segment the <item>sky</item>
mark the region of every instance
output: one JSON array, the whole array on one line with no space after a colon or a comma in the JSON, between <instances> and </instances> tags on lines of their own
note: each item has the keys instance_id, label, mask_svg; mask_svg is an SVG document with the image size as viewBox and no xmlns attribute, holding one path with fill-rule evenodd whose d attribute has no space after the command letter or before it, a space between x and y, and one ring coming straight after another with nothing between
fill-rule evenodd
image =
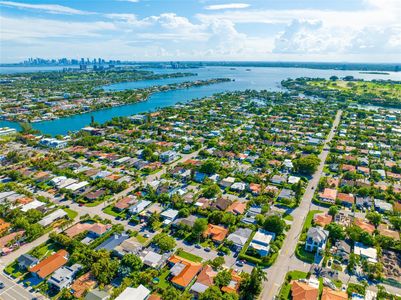
<instances>
[{"instance_id":1,"label":"sky","mask_svg":"<svg viewBox=\"0 0 401 300\"><path fill-rule=\"evenodd\" d=\"M210 60L256 61L319 61L342 62L401 62L401 0L210 0L24 0L6 1L0 0L0 63L18 62L31 57L54 58L98 58L137 61Z\"/></svg>"}]
</instances>

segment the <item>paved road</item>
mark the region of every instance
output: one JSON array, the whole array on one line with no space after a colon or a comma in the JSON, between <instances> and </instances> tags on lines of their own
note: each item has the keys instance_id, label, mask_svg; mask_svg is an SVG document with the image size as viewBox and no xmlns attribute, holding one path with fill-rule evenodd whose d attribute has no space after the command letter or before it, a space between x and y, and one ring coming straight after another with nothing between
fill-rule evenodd
<instances>
[{"instance_id":1,"label":"paved road","mask_svg":"<svg viewBox=\"0 0 401 300\"><path fill-rule=\"evenodd\" d=\"M310 265L302 262L295 257L295 249L300 236L305 219L312 205L312 199L321 177L326 159L329 153L329 150L323 150L319 156L320 160L320 164L317 170L314 174L309 182L299 207L294 210L292 214L294 220L284 242L278 258L274 265L267 270L267 280L264 284L263 290L260 298L266 300L274 299L284 281L286 273L292 270L309 271ZM325 141L323 149L327 149L328 144L333 138L335 133L335 129L338 125L341 117L342 112L340 109L337 113L330 132Z\"/></svg>"},{"instance_id":2,"label":"paved road","mask_svg":"<svg viewBox=\"0 0 401 300\"><path fill-rule=\"evenodd\" d=\"M0 281L4 283L4 288L0 290L0 300L25 300L32 299L36 296L32 294L22 286L18 284L14 281L10 279L6 276L5 275L0 273Z\"/></svg>"}]
</instances>

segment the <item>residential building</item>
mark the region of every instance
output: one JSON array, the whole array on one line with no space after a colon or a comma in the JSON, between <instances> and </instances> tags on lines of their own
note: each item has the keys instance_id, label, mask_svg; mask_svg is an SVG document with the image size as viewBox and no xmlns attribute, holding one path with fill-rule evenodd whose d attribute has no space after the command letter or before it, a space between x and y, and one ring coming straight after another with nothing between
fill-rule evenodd
<instances>
[{"instance_id":1,"label":"residential building","mask_svg":"<svg viewBox=\"0 0 401 300\"><path fill-rule=\"evenodd\" d=\"M64 266L56 270L51 276L48 281L48 283L60 290L69 286L70 286L75 276L82 268L82 266L78 264L75 264L71 266Z\"/></svg>"},{"instance_id":2,"label":"residential building","mask_svg":"<svg viewBox=\"0 0 401 300\"><path fill-rule=\"evenodd\" d=\"M91 272L89 272L84 274L75 280L72 284L70 288L72 294L77 298L82 298L87 291L93 288L94 288L97 283L95 278Z\"/></svg>"},{"instance_id":3,"label":"residential building","mask_svg":"<svg viewBox=\"0 0 401 300\"><path fill-rule=\"evenodd\" d=\"M227 238L227 240L231 241L234 245L237 251L241 250L246 243L252 233L252 230L248 228L238 228L235 232L231 233Z\"/></svg>"},{"instance_id":4,"label":"residential building","mask_svg":"<svg viewBox=\"0 0 401 300\"><path fill-rule=\"evenodd\" d=\"M216 277L217 273L218 272L214 271L212 267L208 265L205 265L202 270L199 274L196 281L192 286L190 290L190 292L191 292L197 296L202 293L206 291L208 288L214 284L214 277Z\"/></svg>"},{"instance_id":5,"label":"residential building","mask_svg":"<svg viewBox=\"0 0 401 300\"><path fill-rule=\"evenodd\" d=\"M324 249L326 244L329 233L328 231L320 227L310 227L307 233L307 238L305 244L305 250L309 252L319 251Z\"/></svg>"},{"instance_id":6,"label":"residential building","mask_svg":"<svg viewBox=\"0 0 401 300\"><path fill-rule=\"evenodd\" d=\"M223 227L211 224L208 224L208 228L204 231L203 235L205 238L207 237L211 238L214 242L218 243L222 243L226 237L228 233L228 229L227 229Z\"/></svg>"},{"instance_id":7,"label":"residential building","mask_svg":"<svg viewBox=\"0 0 401 300\"><path fill-rule=\"evenodd\" d=\"M36 258L28 254L24 254L20 256L19 256L17 260L19 267L23 270L27 270L31 268L39 263L39 260Z\"/></svg>"},{"instance_id":8,"label":"residential building","mask_svg":"<svg viewBox=\"0 0 401 300\"><path fill-rule=\"evenodd\" d=\"M275 233L270 232L263 229L258 229L258 230L255 234L249 246L250 247L256 250L257 250L258 254L263 257L268 255L270 251L270 245L271 241L275 239Z\"/></svg>"},{"instance_id":9,"label":"residential building","mask_svg":"<svg viewBox=\"0 0 401 300\"><path fill-rule=\"evenodd\" d=\"M201 271L203 264L190 261L175 255L172 255L168 260L172 267L170 270L170 274L173 276L171 279L172 284L181 289L185 289L195 278L197 274Z\"/></svg>"},{"instance_id":10,"label":"residential building","mask_svg":"<svg viewBox=\"0 0 401 300\"><path fill-rule=\"evenodd\" d=\"M48 276L67 263L69 254L66 250L60 250L46 258L39 263L30 268L29 269L29 273L30 272L38 277L42 279L46 278Z\"/></svg>"},{"instance_id":11,"label":"residential building","mask_svg":"<svg viewBox=\"0 0 401 300\"><path fill-rule=\"evenodd\" d=\"M148 299L150 292L151 291L141 284L136 288L128 287L115 299L118 300L143 300Z\"/></svg>"},{"instance_id":12,"label":"residential building","mask_svg":"<svg viewBox=\"0 0 401 300\"><path fill-rule=\"evenodd\" d=\"M319 295L319 285L310 284L309 282L305 280L305 281L298 280L298 281L295 280L291 282L291 292L292 300L317 300Z\"/></svg>"}]
</instances>

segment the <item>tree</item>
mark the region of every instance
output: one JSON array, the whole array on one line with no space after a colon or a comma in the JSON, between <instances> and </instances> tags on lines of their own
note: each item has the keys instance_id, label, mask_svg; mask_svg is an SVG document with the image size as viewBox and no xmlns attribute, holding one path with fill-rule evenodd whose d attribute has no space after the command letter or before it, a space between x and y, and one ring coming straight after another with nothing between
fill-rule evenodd
<instances>
[{"instance_id":1,"label":"tree","mask_svg":"<svg viewBox=\"0 0 401 300\"><path fill-rule=\"evenodd\" d=\"M334 75L330 77L331 82L332 81L335 81L339 79L337 76Z\"/></svg>"},{"instance_id":2,"label":"tree","mask_svg":"<svg viewBox=\"0 0 401 300\"><path fill-rule=\"evenodd\" d=\"M209 159L205 161L206 162L202 164L199 169L200 172L205 173L209 175L216 173L220 168L220 166L218 162L214 160Z\"/></svg>"},{"instance_id":3,"label":"tree","mask_svg":"<svg viewBox=\"0 0 401 300\"><path fill-rule=\"evenodd\" d=\"M339 211L339 210L338 206L332 205L334 206L330 206L328 213L330 215L334 217Z\"/></svg>"},{"instance_id":4,"label":"tree","mask_svg":"<svg viewBox=\"0 0 401 300\"><path fill-rule=\"evenodd\" d=\"M170 236L165 233L158 233L153 239L153 243L159 247L163 252L167 252L175 248L176 244L176 242L174 238Z\"/></svg>"},{"instance_id":5,"label":"tree","mask_svg":"<svg viewBox=\"0 0 401 300\"><path fill-rule=\"evenodd\" d=\"M320 161L320 160L316 155L312 154L311 154L299 158L295 160L294 161L294 167L299 173L307 175L312 175L317 169L319 165Z\"/></svg>"},{"instance_id":6,"label":"tree","mask_svg":"<svg viewBox=\"0 0 401 300\"><path fill-rule=\"evenodd\" d=\"M217 256L217 257L213 259L210 263L211 266L215 269L219 269L225 262L224 258L221 256Z\"/></svg>"},{"instance_id":7,"label":"tree","mask_svg":"<svg viewBox=\"0 0 401 300\"><path fill-rule=\"evenodd\" d=\"M192 233L195 238L199 239L200 237L207 228L208 223L206 218L199 218L195 220L192 230Z\"/></svg>"},{"instance_id":8,"label":"tree","mask_svg":"<svg viewBox=\"0 0 401 300\"><path fill-rule=\"evenodd\" d=\"M366 214L366 218L376 227L381 223L382 217L378 212L369 212Z\"/></svg>"},{"instance_id":9,"label":"tree","mask_svg":"<svg viewBox=\"0 0 401 300\"><path fill-rule=\"evenodd\" d=\"M213 184L207 187L203 190L203 196L210 199L211 198L213 198L220 193L220 189L218 185L217 184Z\"/></svg>"},{"instance_id":10,"label":"tree","mask_svg":"<svg viewBox=\"0 0 401 300\"><path fill-rule=\"evenodd\" d=\"M342 226L336 223L331 223L327 225L326 228L329 232L329 237L333 240L341 240L345 238L345 232Z\"/></svg>"},{"instance_id":11,"label":"tree","mask_svg":"<svg viewBox=\"0 0 401 300\"><path fill-rule=\"evenodd\" d=\"M262 283L266 278L266 274L262 269L257 266L252 270L252 271L250 276L245 277L241 282L240 288L242 299L249 300L256 299L259 294L261 293L262 287Z\"/></svg>"},{"instance_id":12,"label":"tree","mask_svg":"<svg viewBox=\"0 0 401 300\"><path fill-rule=\"evenodd\" d=\"M107 253L106 256L102 257L96 261L96 262L91 265L91 270L93 274L99 282L100 283L105 285L110 283L117 273L119 266L119 261L116 259L111 259L109 253Z\"/></svg>"},{"instance_id":13,"label":"tree","mask_svg":"<svg viewBox=\"0 0 401 300\"><path fill-rule=\"evenodd\" d=\"M200 294L198 299L201 300L221 300L222 298L222 293L220 289L217 286L213 285L206 289L206 290L204 293Z\"/></svg>"},{"instance_id":14,"label":"tree","mask_svg":"<svg viewBox=\"0 0 401 300\"><path fill-rule=\"evenodd\" d=\"M214 279L214 284L220 288L224 286L227 286L230 282L232 278L231 271L229 270L224 270L220 272L219 272Z\"/></svg>"},{"instance_id":15,"label":"tree","mask_svg":"<svg viewBox=\"0 0 401 300\"><path fill-rule=\"evenodd\" d=\"M126 266L127 266L133 271L138 271L142 268L143 264L141 259L136 255L132 254L126 254L122 259L121 263Z\"/></svg>"},{"instance_id":16,"label":"tree","mask_svg":"<svg viewBox=\"0 0 401 300\"><path fill-rule=\"evenodd\" d=\"M272 215L267 217L266 218L263 225L265 229L278 235L280 235L284 230L286 226L286 225L285 221L281 219L282 218L276 215Z\"/></svg>"}]
</instances>

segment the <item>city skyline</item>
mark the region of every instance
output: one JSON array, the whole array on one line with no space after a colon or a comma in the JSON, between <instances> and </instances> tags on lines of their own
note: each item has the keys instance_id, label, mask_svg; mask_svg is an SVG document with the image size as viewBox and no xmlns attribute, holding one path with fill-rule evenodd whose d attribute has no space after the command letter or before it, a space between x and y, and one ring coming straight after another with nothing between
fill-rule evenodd
<instances>
[{"instance_id":1,"label":"city skyline","mask_svg":"<svg viewBox=\"0 0 401 300\"><path fill-rule=\"evenodd\" d=\"M107 59L138 61L203 60L298 61L400 62L401 30L399 23L401 12L400 4L393 0L336 1L335 3L310 1L242 1L169 1L167 6L164 1L134 0L119 0L89 1L0 1L1 13L0 40L2 44L0 62L7 63L23 61L30 57L58 58L63 57L101 57Z\"/></svg>"}]
</instances>

